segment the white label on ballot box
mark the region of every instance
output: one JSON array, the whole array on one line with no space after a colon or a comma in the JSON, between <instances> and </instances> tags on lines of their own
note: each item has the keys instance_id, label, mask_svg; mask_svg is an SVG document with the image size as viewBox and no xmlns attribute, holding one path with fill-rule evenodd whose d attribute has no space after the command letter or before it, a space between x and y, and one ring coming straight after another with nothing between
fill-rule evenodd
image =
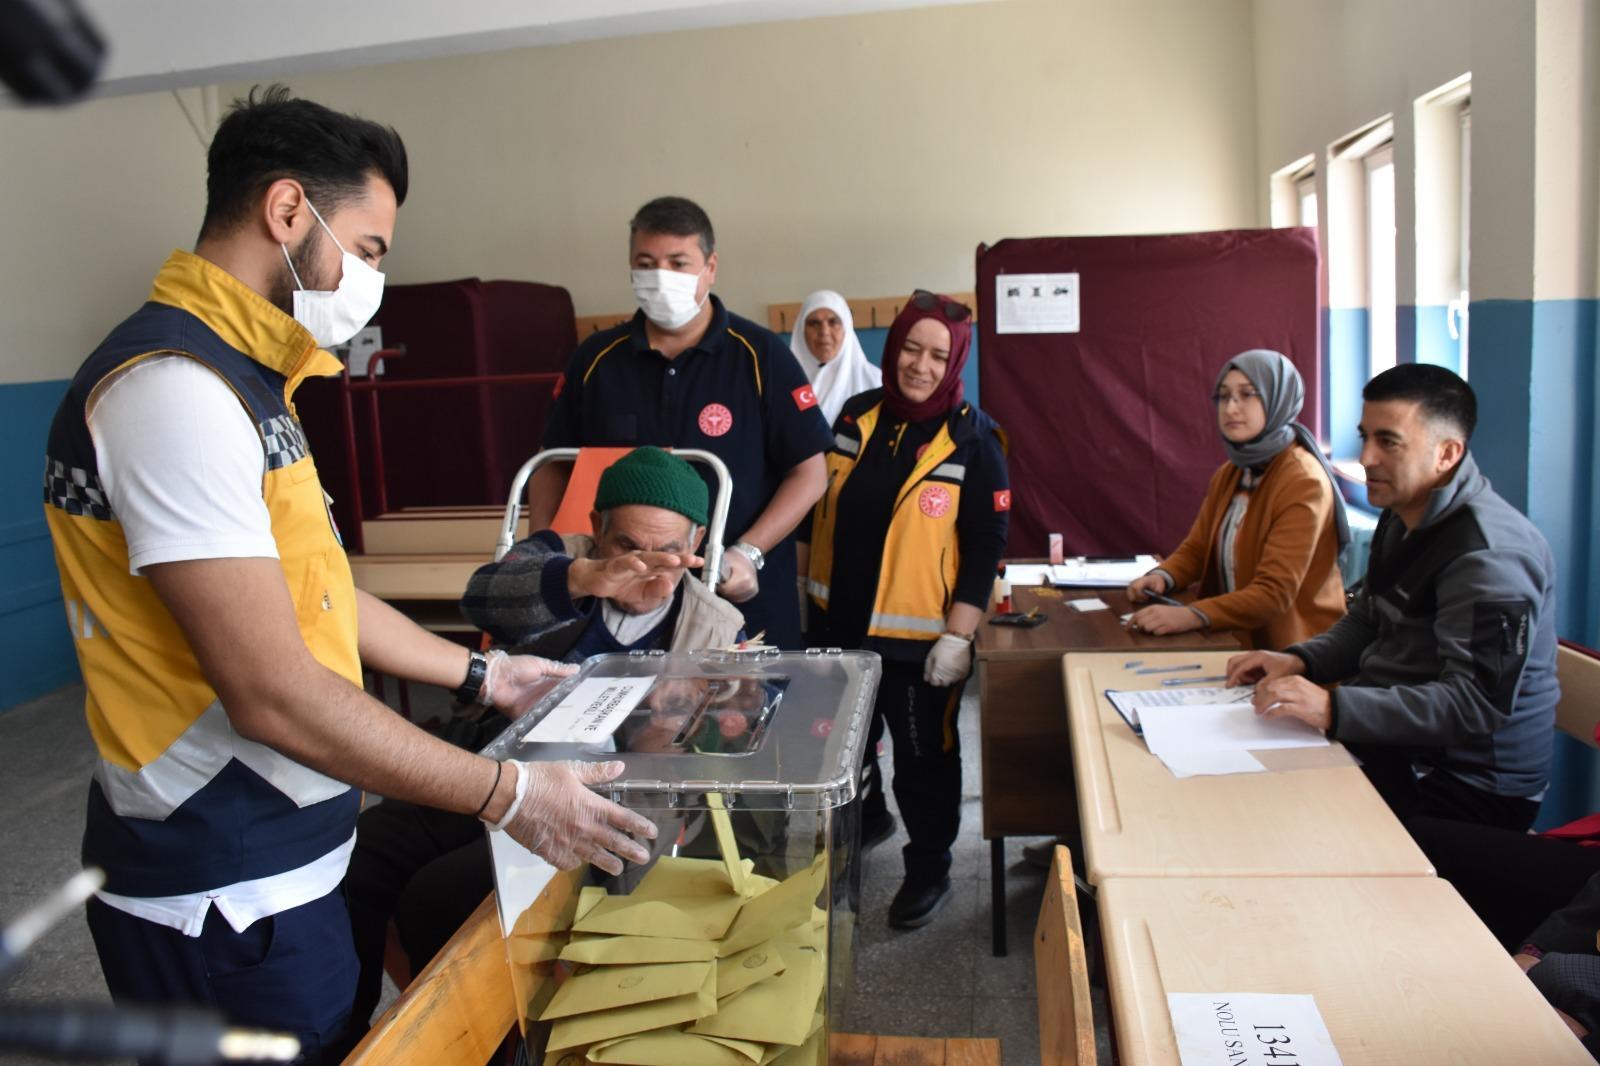
<instances>
[{"instance_id":1,"label":"white label on ballot box","mask_svg":"<svg viewBox=\"0 0 1600 1066\"><path fill-rule=\"evenodd\" d=\"M1045 274L1001 274L996 277L996 330L1002 334L1077 333L1080 328L1079 297L1079 274L1074 272Z\"/></svg>"},{"instance_id":2,"label":"white label on ballot box","mask_svg":"<svg viewBox=\"0 0 1600 1066\"><path fill-rule=\"evenodd\" d=\"M589 743L608 739L638 704L645 693L657 680L653 677L615 678L591 678L584 680L528 733L523 741L542 743Z\"/></svg>"},{"instance_id":3,"label":"white label on ballot box","mask_svg":"<svg viewBox=\"0 0 1600 1066\"><path fill-rule=\"evenodd\" d=\"M1312 995L1248 993L1169 993L1167 999L1182 1066L1340 1066L1341 1061Z\"/></svg>"}]
</instances>

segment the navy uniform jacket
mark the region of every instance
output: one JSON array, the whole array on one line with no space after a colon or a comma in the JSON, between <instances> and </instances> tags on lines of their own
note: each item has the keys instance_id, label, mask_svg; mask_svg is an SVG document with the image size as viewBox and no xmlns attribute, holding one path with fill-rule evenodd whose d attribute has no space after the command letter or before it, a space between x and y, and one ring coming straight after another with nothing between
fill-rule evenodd
<instances>
[{"instance_id":1,"label":"navy uniform jacket","mask_svg":"<svg viewBox=\"0 0 1600 1066\"><path fill-rule=\"evenodd\" d=\"M596 334L581 343L561 382L544 434L543 447L640 446L705 449L717 455L727 465L734 482L725 540L728 546L737 542L768 504L784 476L801 462L830 449L833 439L805 375L784 342L763 327L729 312L713 294L711 323L700 343L670 361L649 346L641 311L630 322ZM794 543L791 535L768 551L757 597L740 606L750 635L765 630L767 642L789 650L803 646L799 630ZM715 487L710 471L701 470L713 492Z\"/></svg>"}]
</instances>

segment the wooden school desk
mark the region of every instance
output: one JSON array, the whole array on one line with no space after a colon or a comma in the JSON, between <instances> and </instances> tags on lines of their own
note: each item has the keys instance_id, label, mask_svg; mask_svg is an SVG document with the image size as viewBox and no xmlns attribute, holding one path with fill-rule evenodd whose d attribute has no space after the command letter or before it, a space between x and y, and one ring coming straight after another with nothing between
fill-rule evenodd
<instances>
[{"instance_id":1,"label":"wooden school desk","mask_svg":"<svg viewBox=\"0 0 1600 1066\"><path fill-rule=\"evenodd\" d=\"M1100 650L1141 653L1177 649L1238 649L1234 636L1199 631L1157 638L1127 630L1119 618L1131 609L1123 590L1012 586L1012 609L1023 613L1037 605L1048 621L1033 628L990 625L986 614L975 641L980 700L983 836L991 842L991 876L994 954L1005 954L1005 836L1072 835L1077 824L1076 801L1071 772L1072 760L1061 681L1060 658L1067 651ZM1064 606L1068 600L1098 596L1111 609L1081 613Z\"/></svg>"},{"instance_id":2,"label":"wooden school desk","mask_svg":"<svg viewBox=\"0 0 1600 1066\"><path fill-rule=\"evenodd\" d=\"M1101 884L1098 896L1119 1062L1133 1066L1179 1066L1166 995L1170 992L1312 994L1344 1066L1411 1066L1426 1063L1559 1066L1593 1061L1513 961L1448 883L1436 878L1111 878Z\"/></svg>"},{"instance_id":3,"label":"wooden school desk","mask_svg":"<svg viewBox=\"0 0 1600 1066\"><path fill-rule=\"evenodd\" d=\"M1134 674L1125 653L1067 654L1063 662L1087 874L1091 884L1115 877L1230 876L1429 876L1432 866L1357 767L1349 763L1340 747L1266 752L1260 758L1270 767L1290 763L1322 767L1250 774L1176 778L1147 748L1103 695L1106 689L1156 688L1162 678L1222 675L1230 652L1144 654L1144 666L1197 662L1203 669L1189 673Z\"/></svg>"}]
</instances>

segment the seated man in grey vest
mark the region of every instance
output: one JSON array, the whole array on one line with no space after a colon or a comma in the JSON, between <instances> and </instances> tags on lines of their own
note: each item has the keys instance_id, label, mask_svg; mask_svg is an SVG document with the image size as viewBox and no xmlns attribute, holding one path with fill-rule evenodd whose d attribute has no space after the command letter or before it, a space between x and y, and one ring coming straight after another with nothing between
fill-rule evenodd
<instances>
[{"instance_id":1,"label":"seated man in grey vest","mask_svg":"<svg viewBox=\"0 0 1600 1066\"><path fill-rule=\"evenodd\" d=\"M597 654L643 650L686 651L728 646L740 638L744 620L737 608L685 573L703 562L696 554L707 524L708 492L704 481L687 462L655 447L638 447L602 473L595 500L592 538L541 531L517 543L500 562L484 565L472 577L460 604L465 615L500 644L542 648L549 658L575 663ZM393 917L413 973L420 970L494 887L486 835L475 818L388 800L363 811L345 888L361 967L354 1012L357 1026L365 1028L379 999L387 922ZM483 721L457 724L456 743L477 750L499 733L507 721L492 713Z\"/></svg>"},{"instance_id":2,"label":"seated man in grey vest","mask_svg":"<svg viewBox=\"0 0 1600 1066\"><path fill-rule=\"evenodd\" d=\"M1493 490L1466 449L1476 422L1476 398L1467 383L1443 367L1406 363L1376 376L1364 389L1361 456L1370 501L1384 508L1375 532L1368 569L1347 614L1323 634L1278 653L1255 651L1230 659L1227 684L1256 683L1254 702L1259 714L1298 717L1348 745L1389 805L1403 818L1424 815L1523 830L1531 826L1548 783L1557 698L1554 561L1541 531Z\"/></svg>"}]
</instances>

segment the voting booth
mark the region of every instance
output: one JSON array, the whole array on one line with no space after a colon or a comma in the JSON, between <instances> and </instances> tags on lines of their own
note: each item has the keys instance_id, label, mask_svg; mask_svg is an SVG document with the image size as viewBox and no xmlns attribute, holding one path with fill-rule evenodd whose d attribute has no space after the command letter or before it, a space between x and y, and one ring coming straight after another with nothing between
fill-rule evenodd
<instances>
[{"instance_id":1,"label":"voting booth","mask_svg":"<svg viewBox=\"0 0 1600 1066\"><path fill-rule=\"evenodd\" d=\"M499 832L491 835L497 892L522 1032L531 1062L564 1066L597 1063L825 1066L830 1028L846 994L860 882L858 777L880 671L878 655L855 650L634 653L593 657L497 738L484 754L500 759L622 761L626 770L596 791L656 823L651 862L610 877L593 867L559 872Z\"/></svg>"}]
</instances>

